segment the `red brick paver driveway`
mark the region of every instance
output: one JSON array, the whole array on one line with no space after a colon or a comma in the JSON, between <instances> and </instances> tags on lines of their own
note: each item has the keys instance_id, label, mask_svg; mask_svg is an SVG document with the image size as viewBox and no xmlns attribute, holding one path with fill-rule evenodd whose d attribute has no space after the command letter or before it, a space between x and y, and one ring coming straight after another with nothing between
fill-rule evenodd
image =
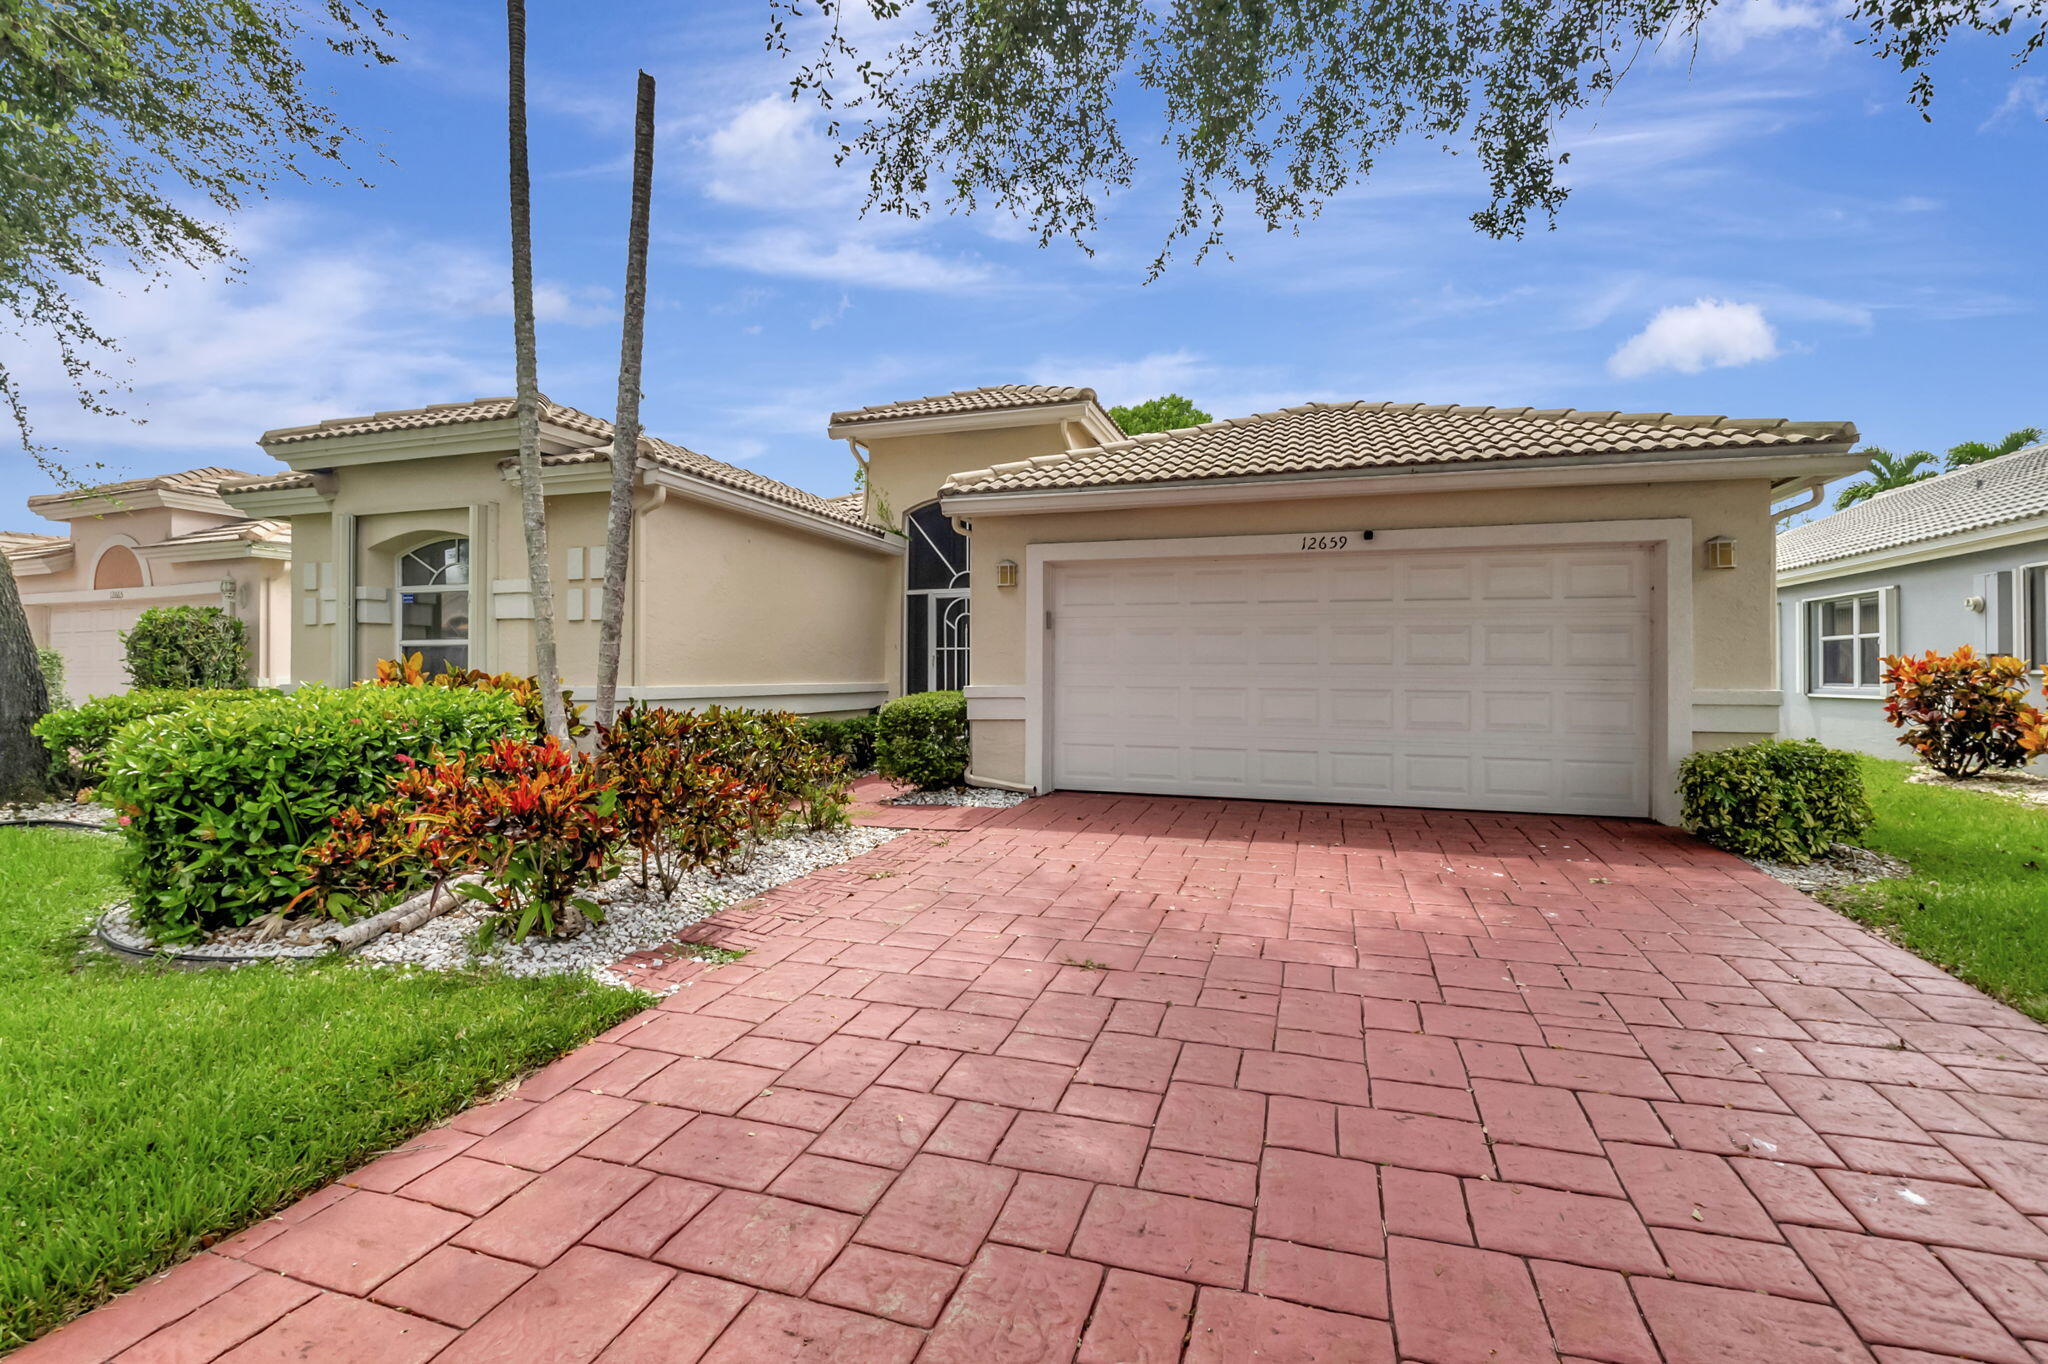
<instances>
[{"instance_id":1,"label":"red brick paver driveway","mask_svg":"<svg viewBox=\"0 0 2048 1364\"><path fill-rule=\"evenodd\" d=\"M743 963L711 969L642 963L646 975L688 981L669 999L521 1086L31 1348L23 1361L714 1361L1192 1361L1606 1361L2034 1361L2048 1350L2048 1032L1729 858L1656 826L1579 820L1060 795L951 832L922 831L777 893L728 926L754 947Z\"/></svg>"}]
</instances>

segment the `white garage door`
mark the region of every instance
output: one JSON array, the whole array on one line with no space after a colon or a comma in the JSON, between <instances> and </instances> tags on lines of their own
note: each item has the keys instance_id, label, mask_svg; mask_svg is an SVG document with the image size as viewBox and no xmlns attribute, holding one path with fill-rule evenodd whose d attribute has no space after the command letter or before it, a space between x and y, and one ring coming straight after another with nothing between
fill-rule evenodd
<instances>
[{"instance_id":1,"label":"white garage door","mask_svg":"<svg viewBox=\"0 0 2048 1364\"><path fill-rule=\"evenodd\" d=\"M1052 575L1052 785L1070 789L1631 816L1648 814L1653 599L1646 553L1632 548L1377 553L1370 549L1316 557L1122 561L1060 565Z\"/></svg>"},{"instance_id":2,"label":"white garage door","mask_svg":"<svg viewBox=\"0 0 2048 1364\"><path fill-rule=\"evenodd\" d=\"M73 701L129 690L121 632L132 628L149 603L83 607L54 608L49 617L50 644L64 657L66 668L65 688Z\"/></svg>"}]
</instances>

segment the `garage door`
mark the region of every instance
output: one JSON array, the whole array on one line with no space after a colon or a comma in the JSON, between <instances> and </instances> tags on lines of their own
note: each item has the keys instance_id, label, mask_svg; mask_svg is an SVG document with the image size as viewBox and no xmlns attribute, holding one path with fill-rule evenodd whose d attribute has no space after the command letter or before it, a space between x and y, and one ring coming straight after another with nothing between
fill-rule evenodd
<instances>
[{"instance_id":1,"label":"garage door","mask_svg":"<svg viewBox=\"0 0 2048 1364\"><path fill-rule=\"evenodd\" d=\"M125 665L125 650L119 634L133 627L148 603L52 609L49 620L50 643L64 658L66 666L66 690L74 701L90 696L122 693L130 688Z\"/></svg>"},{"instance_id":2,"label":"garage door","mask_svg":"<svg viewBox=\"0 0 2048 1364\"><path fill-rule=\"evenodd\" d=\"M1648 814L1653 606L1646 553L1633 548L1380 553L1370 548L1328 556L1061 564L1051 581L1051 767L1054 786L1071 789L1631 816Z\"/></svg>"}]
</instances>

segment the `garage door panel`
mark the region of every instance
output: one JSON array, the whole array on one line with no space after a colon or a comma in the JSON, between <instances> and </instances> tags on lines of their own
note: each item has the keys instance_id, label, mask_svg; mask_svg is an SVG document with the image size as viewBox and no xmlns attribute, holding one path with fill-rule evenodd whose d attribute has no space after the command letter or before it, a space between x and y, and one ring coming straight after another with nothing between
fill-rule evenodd
<instances>
[{"instance_id":1,"label":"garage door panel","mask_svg":"<svg viewBox=\"0 0 2048 1364\"><path fill-rule=\"evenodd\" d=\"M1305 561L1140 563L1056 570L1052 582L1052 784L1087 789L1616 814L1647 814L1651 622L1648 572L1640 552L1545 550L1492 553L1351 555Z\"/></svg>"}]
</instances>

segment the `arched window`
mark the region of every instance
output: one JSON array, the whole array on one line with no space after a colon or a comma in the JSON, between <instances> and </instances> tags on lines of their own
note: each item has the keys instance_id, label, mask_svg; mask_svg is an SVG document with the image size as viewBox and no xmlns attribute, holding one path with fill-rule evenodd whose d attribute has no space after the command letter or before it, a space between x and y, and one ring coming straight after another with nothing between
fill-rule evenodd
<instances>
[{"instance_id":1,"label":"arched window","mask_svg":"<svg viewBox=\"0 0 2048 1364\"><path fill-rule=\"evenodd\" d=\"M906 554L905 687L910 692L959 689L967 683L969 672L969 589L968 542L935 502L910 513L906 520L908 543Z\"/></svg>"},{"instance_id":2,"label":"arched window","mask_svg":"<svg viewBox=\"0 0 2048 1364\"><path fill-rule=\"evenodd\" d=\"M454 536L417 547L399 559L398 588L400 597L399 652L402 658L421 652L426 672L438 673L449 665L464 669L469 666L470 586L469 541Z\"/></svg>"},{"instance_id":3,"label":"arched window","mask_svg":"<svg viewBox=\"0 0 2048 1364\"><path fill-rule=\"evenodd\" d=\"M144 586L144 579L140 562L133 550L124 545L112 545L105 549L96 561L92 586L96 589L131 588Z\"/></svg>"}]
</instances>

